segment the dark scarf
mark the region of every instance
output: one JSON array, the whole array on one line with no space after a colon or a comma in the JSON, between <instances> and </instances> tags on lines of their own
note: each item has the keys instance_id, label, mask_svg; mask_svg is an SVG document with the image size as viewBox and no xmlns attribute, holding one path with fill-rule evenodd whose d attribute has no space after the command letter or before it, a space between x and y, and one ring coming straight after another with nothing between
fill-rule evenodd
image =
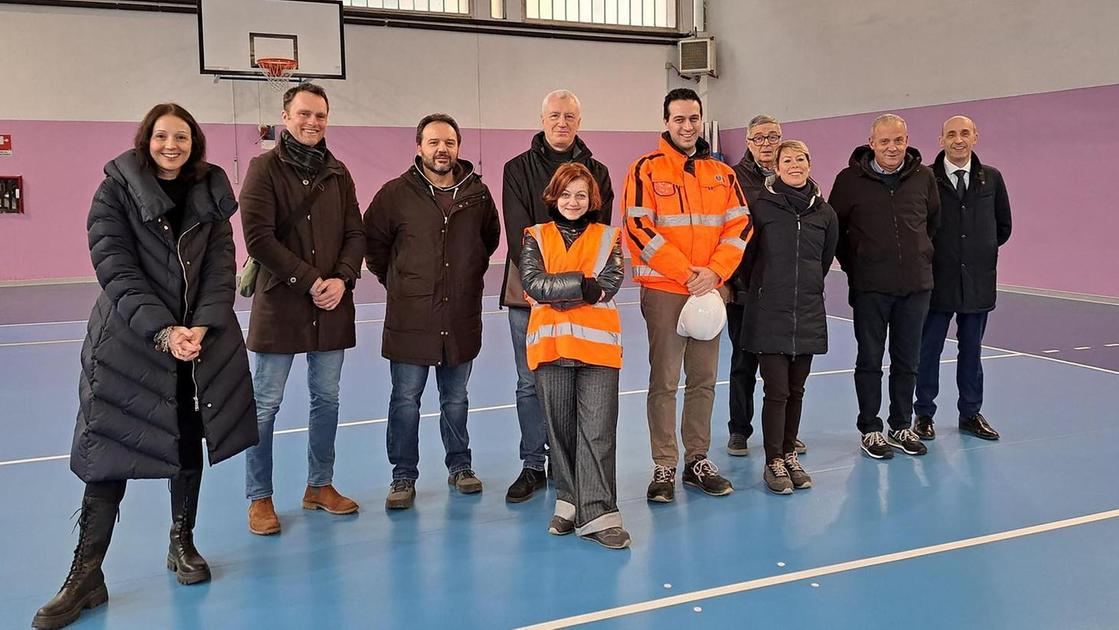
<instances>
[{"instance_id":1,"label":"dark scarf","mask_svg":"<svg viewBox=\"0 0 1119 630\"><path fill-rule=\"evenodd\" d=\"M807 181L801 188L795 188L787 184L778 177L774 180L773 187L774 191L785 196L786 200L791 204L798 215L804 214L809 209L814 196L815 190L811 183Z\"/></svg>"},{"instance_id":2,"label":"dark scarf","mask_svg":"<svg viewBox=\"0 0 1119 630\"><path fill-rule=\"evenodd\" d=\"M308 146L298 141L286 128L281 135L281 144L286 158L296 166L307 179L312 179L319 173L326 159L326 143L324 138L314 146Z\"/></svg>"}]
</instances>

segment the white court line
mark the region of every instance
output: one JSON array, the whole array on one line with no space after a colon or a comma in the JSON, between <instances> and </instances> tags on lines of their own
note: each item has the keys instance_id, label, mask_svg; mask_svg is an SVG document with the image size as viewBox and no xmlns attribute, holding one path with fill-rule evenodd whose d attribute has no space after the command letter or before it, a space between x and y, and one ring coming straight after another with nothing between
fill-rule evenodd
<instances>
[{"instance_id":1,"label":"white court line","mask_svg":"<svg viewBox=\"0 0 1119 630\"><path fill-rule=\"evenodd\" d=\"M1080 347L1075 347L1072 349L1079 351L1088 350L1092 348L1089 346L1078 346Z\"/></svg>"},{"instance_id":2,"label":"white court line","mask_svg":"<svg viewBox=\"0 0 1119 630\"><path fill-rule=\"evenodd\" d=\"M21 464L68 459L70 455L55 455L33 458L4 461L0 461L0 467ZM381 418L358 420L338 423L338 427L351 427L387 423L387 417ZM468 414L511 409L516 407L515 403L473 408L468 409ZM854 373L854 369L839 369L826 371L812 372L808 376L822 376ZM274 435L282 435L308 432L308 427L296 427L274 431ZM988 356L983 359L996 359L1023 356L1019 353L1009 352L1005 354ZM619 392L619 396L626 396L647 393L648 389L627 390ZM420 415L421 418L439 418L440 412L428 412ZM715 386L725 386L729 384L729 380L716 381ZM939 363L946 364L954 363L958 360L954 359L944 359ZM678 390L684 389L686 385L680 384ZM888 369L889 365L884 365L882 369ZM762 382L760 375L756 380Z\"/></svg>"},{"instance_id":3,"label":"white court line","mask_svg":"<svg viewBox=\"0 0 1119 630\"><path fill-rule=\"evenodd\" d=\"M990 350L1007 353L1015 352L1019 355L1086 369L1119 376L1119 371L1109 369L1065 360L1022 351L1013 351L1008 349L987 345L982 345L981 347ZM828 315L826 317L853 323L853 319L845 317L833 315ZM948 341L959 343L954 339L948 338Z\"/></svg>"},{"instance_id":4,"label":"white court line","mask_svg":"<svg viewBox=\"0 0 1119 630\"><path fill-rule=\"evenodd\" d=\"M1047 349L1042 351L1045 354L1059 353L1061 351L1058 349Z\"/></svg>"},{"instance_id":5,"label":"white court line","mask_svg":"<svg viewBox=\"0 0 1119 630\"><path fill-rule=\"evenodd\" d=\"M1105 347L1119 347L1119 343L1107 343L1109 344L1105 344Z\"/></svg>"},{"instance_id":6,"label":"white court line","mask_svg":"<svg viewBox=\"0 0 1119 630\"><path fill-rule=\"evenodd\" d=\"M564 618L523 627L518 630L549 630L602 621L708 599L850 571L959 550L1058 530L1112 519L1119 518L1119 509L1115 509L996 533L865 558L711 588L691 592Z\"/></svg>"}]
</instances>

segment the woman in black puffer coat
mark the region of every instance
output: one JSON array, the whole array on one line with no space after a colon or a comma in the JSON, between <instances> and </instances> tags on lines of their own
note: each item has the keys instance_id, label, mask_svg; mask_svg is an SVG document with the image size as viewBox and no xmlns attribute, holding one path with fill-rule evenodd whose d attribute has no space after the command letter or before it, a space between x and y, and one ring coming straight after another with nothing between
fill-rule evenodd
<instances>
[{"instance_id":1,"label":"woman in black puffer coat","mask_svg":"<svg viewBox=\"0 0 1119 630\"><path fill-rule=\"evenodd\" d=\"M784 495L811 486L811 478L796 459L795 444L798 435L804 390L813 355L827 353L827 326L824 302L824 280L834 257L838 239L838 217L810 178L810 157L807 146L798 141L786 141L777 146L775 176L769 177L757 202L751 208L756 235L747 246L744 267L750 271L749 287L744 314L742 342L744 350L757 354L764 387L762 418L766 463L763 477L771 491Z\"/></svg>"},{"instance_id":2,"label":"woman in black puffer coat","mask_svg":"<svg viewBox=\"0 0 1119 630\"><path fill-rule=\"evenodd\" d=\"M105 165L106 178L95 194L87 224L92 261L102 290L92 310L81 355L80 403L71 455L71 470L86 483L79 522L80 534L70 573L58 594L38 611L32 625L37 628L59 628L76 620L82 609L102 604L108 597L101 566L128 478L170 478L172 524L167 565L184 585L209 580L209 567L194 547L193 535L203 463L202 438L206 440L211 464L228 458L256 443L258 434L248 362L241 329L233 310L235 262L230 221L237 205L227 177L220 168L205 162L205 138L193 116L176 104L154 106L139 125L134 147Z\"/></svg>"}]
</instances>

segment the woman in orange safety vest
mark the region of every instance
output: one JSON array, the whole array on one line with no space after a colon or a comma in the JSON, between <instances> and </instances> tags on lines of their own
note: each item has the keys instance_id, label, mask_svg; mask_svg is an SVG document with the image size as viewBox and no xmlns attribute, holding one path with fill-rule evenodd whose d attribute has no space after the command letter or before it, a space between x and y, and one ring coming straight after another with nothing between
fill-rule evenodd
<instances>
[{"instance_id":1,"label":"woman in orange safety vest","mask_svg":"<svg viewBox=\"0 0 1119 630\"><path fill-rule=\"evenodd\" d=\"M619 230L595 221L602 204L600 192L592 174L580 163L568 163L558 168L543 195L554 221L526 228L520 266L523 285L532 307L526 335L527 359L536 376L537 389L547 421L557 501L548 532L557 536L573 532L609 548L622 549L631 544L617 508L615 464L619 374L622 358L620 317L613 300L624 278Z\"/></svg>"}]
</instances>

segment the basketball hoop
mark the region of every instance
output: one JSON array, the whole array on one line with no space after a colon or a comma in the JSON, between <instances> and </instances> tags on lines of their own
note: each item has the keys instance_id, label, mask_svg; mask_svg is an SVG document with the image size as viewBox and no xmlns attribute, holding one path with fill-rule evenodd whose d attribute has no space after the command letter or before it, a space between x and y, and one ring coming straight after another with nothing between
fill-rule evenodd
<instances>
[{"instance_id":1,"label":"basketball hoop","mask_svg":"<svg viewBox=\"0 0 1119 630\"><path fill-rule=\"evenodd\" d=\"M289 86L293 72L298 68L298 64L296 60L291 58L273 57L265 57L255 60L258 68L265 78L268 84L277 92L284 92Z\"/></svg>"}]
</instances>

